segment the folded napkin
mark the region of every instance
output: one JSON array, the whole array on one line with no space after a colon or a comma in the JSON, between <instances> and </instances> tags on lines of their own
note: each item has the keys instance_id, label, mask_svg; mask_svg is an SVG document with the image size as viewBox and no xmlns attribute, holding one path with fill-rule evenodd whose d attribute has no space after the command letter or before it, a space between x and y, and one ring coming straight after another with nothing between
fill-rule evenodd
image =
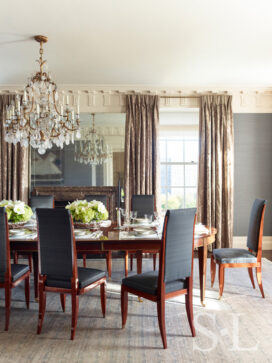
<instances>
[{"instance_id":1,"label":"folded napkin","mask_svg":"<svg viewBox=\"0 0 272 363\"><path fill-rule=\"evenodd\" d=\"M97 231L91 232L86 232L86 234L77 236L76 234L75 236L76 240L94 239L98 239L103 235L103 231L99 231L101 230Z\"/></svg>"},{"instance_id":2,"label":"folded napkin","mask_svg":"<svg viewBox=\"0 0 272 363\"><path fill-rule=\"evenodd\" d=\"M199 223L195 225L195 233L198 234L204 234L209 233L209 229L204 226L203 224Z\"/></svg>"},{"instance_id":3,"label":"folded napkin","mask_svg":"<svg viewBox=\"0 0 272 363\"><path fill-rule=\"evenodd\" d=\"M121 231L119 235L119 239L152 239L160 239L161 237L155 232L151 235L144 235L134 234L133 232Z\"/></svg>"},{"instance_id":4,"label":"folded napkin","mask_svg":"<svg viewBox=\"0 0 272 363\"><path fill-rule=\"evenodd\" d=\"M17 235L9 235L9 240L27 240L31 239L29 240L36 239L37 237L37 232L33 232L33 233Z\"/></svg>"}]
</instances>

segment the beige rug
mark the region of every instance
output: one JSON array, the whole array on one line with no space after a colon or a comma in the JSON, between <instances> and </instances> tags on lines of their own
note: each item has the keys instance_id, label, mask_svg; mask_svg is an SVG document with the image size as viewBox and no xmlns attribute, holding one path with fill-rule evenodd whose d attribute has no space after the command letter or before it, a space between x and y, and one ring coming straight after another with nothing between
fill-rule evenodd
<instances>
[{"instance_id":1,"label":"beige rug","mask_svg":"<svg viewBox=\"0 0 272 363\"><path fill-rule=\"evenodd\" d=\"M66 362L182 362L272 362L272 263L263 258L263 281L266 298L262 299L258 288L253 290L246 269L230 269L226 271L224 297L218 302L218 274L214 289L210 288L209 268L207 275L206 308L202 307L199 302L198 271L197 259L195 260L194 303L195 322L197 337L191 338L186 315L183 297L169 301L166 306L166 317L168 349L163 351L156 315L156 304L146 301L139 303L135 297L130 297L128 319L126 328L121 330L120 299L120 281L123 275L123 260L113 260L113 279L108 283L107 302L107 316L103 320L100 308L99 289L94 290L87 295L80 297L79 316L75 341L69 341L71 317L70 301L67 297L67 312L62 314L58 294L48 294L47 307L42 334L37 337L36 332L38 313L38 304L34 302L33 294L29 312L25 308L23 291L23 285L16 288L13 292L11 316L9 332L4 332L4 310L3 289L0 289L0 362ZM102 260L90 261L89 266L104 269L106 263ZM144 260L143 270L151 270L152 260Z\"/></svg>"}]
</instances>

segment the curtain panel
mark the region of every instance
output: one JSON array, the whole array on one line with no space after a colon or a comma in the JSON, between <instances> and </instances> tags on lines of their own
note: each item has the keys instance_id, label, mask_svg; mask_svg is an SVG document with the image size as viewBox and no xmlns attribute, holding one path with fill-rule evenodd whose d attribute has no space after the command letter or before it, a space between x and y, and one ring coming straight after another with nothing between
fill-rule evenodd
<instances>
[{"instance_id":1,"label":"curtain panel","mask_svg":"<svg viewBox=\"0 0 272 363\"><path fill-rule=\"evenodd\" d=\"M0 152L0 200L4 199L21 200L28 203L28 148L21 147L18 143L15 145L5 142L4 120L5 116L6 105L9 105L12 100L15 100L15 95L0 95L0 137L1 141Z\"/></svg>"},{"instance_id":2,"label":"curtain panel","mask_svg":"<svg viewBox=\"0 0 272 363\"><path fill-rule=\"evenodd\" d=\"M232 101L232 96L224 95L210 95L201 97L201 103L199 133L199 140L200 144L199 155L199 171L198 194L198 221L209 226L213 226L217 229L216 242L216 248L227 247L232 247L233 229L233 177L234 149L233 126Z\"/></svg>"},{"instance_id":3,"label":"curtain panel","mask_svg":"<svg viewBox=\"0 0 272 363\"><path fill-rule=\"evenodd\" d=\"M155 210L160 210L160 187L159 182L160 178L159 163L159 142L158 138L159 126L159 97L151 95L136 95L126 95L126 124L125 147L125 179L124 183L125 191L125 205L127 210L130 210L131 196L134 194L153 194L155 197Z\"/></svg>"}]
</instances>

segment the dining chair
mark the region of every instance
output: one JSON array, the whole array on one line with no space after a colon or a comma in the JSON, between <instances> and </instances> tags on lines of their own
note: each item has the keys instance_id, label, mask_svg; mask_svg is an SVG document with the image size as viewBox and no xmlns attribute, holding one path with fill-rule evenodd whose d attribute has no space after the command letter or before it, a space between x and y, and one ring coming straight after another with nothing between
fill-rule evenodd
<instances>
[{"instance_id":1,"label":"dining chair","mask_svg":"<svg viewBox=\"0 0 272 363\"><path fill-rule=\"evenodd\" d=\"M79 296L100 285L100 294L103 317L105 317L106 309L106 276L105 272L97 269L77 267L76 245L74 235L73 224L70 212L66 209L41 209L37 208L38 244L39 274L39 314L37 334L41 333L44 317L46 305L46 292L60 293L60 300L63 311L65 311L65 302L66 294L71 294L72 309L71 340L74 340L77 322L79 302Z\"/></svg>"},{"instance_id":2,"label":"dining chair","mask_svg":"<svg viewBox=\"0 0 272 363\"><path fill-rule=\"evenodd\" d=\"M222 296L224 287L224 276L225 268L242 268L240 267L248 268L248 272L253 288L255 288L253 273L253 268L256 267L256 275L258 284L263 298L265 298L262 283L262 248L263 226L264 216L266 204L266 201L262 199L256 199L253 204L250 217L247 240L247 249L229 248L214 249L211 258L211 285L213 288L216 272L216 264L219 264L219 300Z\"/></svg>"},{"instance_id":3,"label":"dining chair","mask_svg":"<svg viewBox=\"0 0 272 363\"><path fill-rule=\"evenodd\" d=\"M109 200L107 195L101 195L89 194L85 196L85 199L89 202L93 201L94 200L102 202L109 212ZM111 273L112 257L112 253L111 251L107 251L103 253L99 252L99 255L105 256L106 257L107 269L109 278L111 278ZM83 267L86 267L87 263L87 258L95 254L96 256L97 252L96 251L92 252L94 253L90 252L87 254L81 253L83 254L78 255L78 257L82 256L83 262Z\"/></svg>"},{"instance_id":4,"label":"dining chair","mask_svg":"<svg viewBox=\"0 0 272 363\"><path fill-rule=\"evenodd\" d=\"M10 257L10 248L8 227L7 216L5 212L5 208L0 208L0 288L5 288L5 330L8 331L9 325L10 314L11 296L12 288L16 287L19 284L24 280L25 282L25 297L27 309L29 309L30 283L30 270L28 265L20 264L11 264Z\"/></svg>"},{"instance_id":5,"label":"dining chair","mask_svg":"<svg viewBox=\"0 0 272 363\"><path fill-rule=\"evenodd\" d=\"M155 202L154 195L132 195L131 204L131 210L137 212L137 218L144 218L145 214L149 215L153 215L154 213L154 206ZM130 254L130 269L132 272L133 266L133 258L136 251L131 253L128 253L128 251L125 251L125 259L129 260L128 259L128 254ZM153 258L153 269L156 270L156 258L157 254L152 252L151 251ZM126 268L125 270L125 276L129 275L128 274ZM125 261L125 266L127 266L129 262ZM143 251L146 253L151 253L148 251Z\"/></svg>"},{"instance_id":6,"label":"dining chair","mask_svg":"<svg viewBox=\"0 0 272 363\"><path fill-rule=\"evenodd\" d=\"M40 195L36 196L31 196L30 201L30 206L33 212L35 214L36 208L53 208L55 207L54 202L54 196L52 195Z\"/></svg>"},{"instance_id":7,"label":"dining chair","mask_svg":"<svg viewBox=\"0 0 272 363\"><path fill-rule=\"evenodd\" d=\"M122 280L121 291L121 301L122 327L124 328L127 320L128 304L128 293L142 297L157 303L157 312L160 331L164 348L167 349L167 344L165 324L165 301L170 298L185 294L185 298L186 312L193 338L195 335L193 316L192 292L193 286L193 260L194 238L194 231L196 208L189 209L168 210L165 217L162 243L160 253L159 271L152 271L128 277Z\"/></svg>"},{"instance_id":8,"label":"dining chair","mask_svg":"<svg viewBox=\"0 0 272 363\"><path fill-rule=\"evenodd\" d=\"M36 196L31 196L30 201L30 206L34 214L35 214L36 210L36 208L54 208L54 196L52 195L48 195L42 196L44 195L40 195ZM31 273L32 271L32 253L30 252L28 253L24 252L23 255L28 257L28 262L30 270ZM18 253L16 250L14 253L14 263L18 264L19 258Z\"/></svg>"}]
</instances>

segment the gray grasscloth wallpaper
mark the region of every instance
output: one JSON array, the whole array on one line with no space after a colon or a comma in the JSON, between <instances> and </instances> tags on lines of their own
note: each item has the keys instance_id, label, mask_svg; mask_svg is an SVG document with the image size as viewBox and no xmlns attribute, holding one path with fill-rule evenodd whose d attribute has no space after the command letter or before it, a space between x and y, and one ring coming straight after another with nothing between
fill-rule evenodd
<instances>
[{"instance_id":1,"label":"gray grasscloth wallpaper","mask_svg":"<svg viewBox=\"0 0 272 363\"><path fill-rule=\"evenodd\" d=\"M247 235L250 210L253 202L255 198L262 198L267 200L267 204L264 225L264 235L268 236L272 236L272 210L271 206L272 200L272 114L234 114L234 184L234 236L243 236Z\"/></svg>"}]
</instances>

